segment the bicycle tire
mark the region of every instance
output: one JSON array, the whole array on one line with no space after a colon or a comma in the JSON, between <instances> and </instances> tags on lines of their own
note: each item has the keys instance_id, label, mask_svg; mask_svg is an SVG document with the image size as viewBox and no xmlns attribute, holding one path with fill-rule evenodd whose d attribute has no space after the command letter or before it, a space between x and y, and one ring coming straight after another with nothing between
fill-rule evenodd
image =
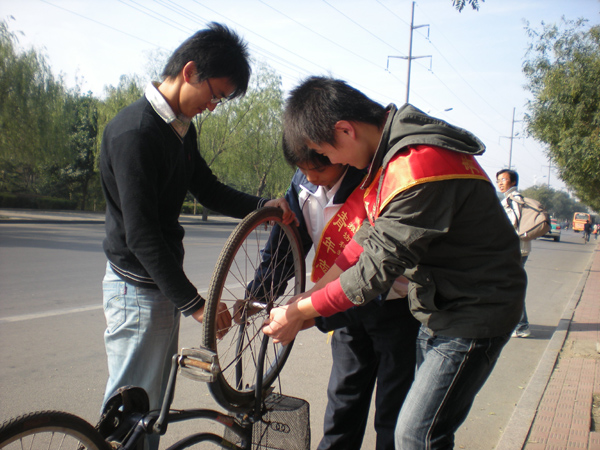
<instances>
[{"instance_id":1,"label":"bicycle tire","mask_svg":"<svg viewBox=\"0 0 600 450\"><path fill-rule=\"evenodd\" d=\"M305 262L299 235L296 227L282 224L282 211L278 208L263 208L248 215L233 231L222 250L209 287L204 317L203 346L215 352L219 361L220 371L215 380L209 383L209 389L217 402L227 410L236 412L247 411L253 407L255 400L257 361L262 339L266 338L261 329L271 307L286 304L291 297L305 291ZM279 231L277 244L287 246L288 252L277 259L273 264L280 264L282 257L292 258L293 262L289 280L282 295L280 291L284 285L270 286L262 299L268 309L248 312L247 306L248 286L254 278L255 271L262 260L261 251L275 226ZM272 385L285 363L293 343L283 346L270 341L263 369L262 393ZM233 318L240 301L244 305L242 316L239 321L234 320L231 328L222 339L217 339L216 320L219 303L225 303Z\"/></svg>"},{"instance_id":2,"label":"bicycle tire","mask_svg":"<svg viewBox=\"0 0 600 450\"><path fill-rule=\"evenodd\" d=\"M58 411L39 411L20 416L4 422L0 428L0 448L8 450L20 450L24 448L31 450L81 450L85 449L92 450L110 450L110 447L95 428L84 420L72 414Z\"/></svg>"}]
</instances>

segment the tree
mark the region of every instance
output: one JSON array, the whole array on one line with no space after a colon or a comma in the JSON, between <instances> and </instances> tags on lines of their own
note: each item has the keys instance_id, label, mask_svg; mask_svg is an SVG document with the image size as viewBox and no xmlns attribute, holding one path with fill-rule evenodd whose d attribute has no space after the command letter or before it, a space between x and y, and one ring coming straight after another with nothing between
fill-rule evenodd
<instances>
[{"instance_id":1,"label":"tree","mask_svg":"<svg viewBox=\"0 0 600 450\"><path fill-rule=\"evenodd\" d=\"M281 148L281 118L283 111L283 96L280 78L267 66L261 65L258 69L246 96L233 102L229 102L210 114L199 118L197 124L201 132L199 136L199 146L202 156L222 181L243 191L267 197L281 196L289 184L293 171L285 162Z\"/></svg>"},{"instance_id":2,"label":"tree","mask_svg":"<svg viewBox=\"0 0 600 450\"><path fill-rule=\"evenodd\" d=\"M569 197L569 195L564 192L552 189L545 185L536 185L521 191L523 196L529 197L537 200L544 206L551 216L560 220L570 220L576 211L585 211L586 209L582 204Z\"/></svg>"},{"instance_id":3,"label":"tree","mask_svg":"<svg viewBox=\"0 0 600 450\"><path fill-rule=\"evenodd\" d=\"M122 75L117 86L106 86L103 100L93 97L91 92L82 95L79 87L67 91L62 79L54 77L43 55L34 50L20 51L17 46L18 40L5 23L0 21L0 138L0 191L31 193L40 193L76 201L80 208L85 209L91 201L102 201L97 164L104 128L120 110L143 96L143 83L139 77ZM194 119L200 130L199 145L202 154L216 174L226 183L246 192L267 197L281 196L287 187L293 171L284 161L281 149L281 117L283 110L283 96L280 78L267 66L259 66L247 95L241 99L227 103L212 113ZM156 61L160 55L155 54L150 69L152 79L158 74Z\"/></svg>"},{"instance_id":4,"label":"tree","mask_svg":"<svg viewBox=\"0 0 600 450\"><path fill-rule=\"evenodd\" d=\"M479 10L479 1L477 0L452 0L453 5L459 12L463 12L462 11L467 4L470 4L473 9L475 10ZM482 4L485 0L481 0Z\"/></svg>"},{"instance_id":5,"label":"tree","mask_svg":"<svg viewBox=\"0 0 600 450\"><path fill-rule=\"evenodd\" d=\"M117 114L121 110L141 97L144 91L142 82L140 78L136 76L132 76L122 75L119 80L117 87L110 85L104 87L104 99L98 107L98 135L101 137L105 127ZM98 139L98 152L101 141L101 139Z\"/></svg>"},{"instance_id":6,"label":"tree","mask_svg":"<svg viewBox=\"0 0 600 450\"><path fill-rule=\"evenodd\" d=\"M68 150L64 117L66 93L61 79L55 79L43 55L34 50L20 51L17 46L18 41L15 35L9 31L6 22L0 22L0 110L0 189L12 192L39 192L39 180L41 168L52 163L60 163L68 160Z\"/></svg>"},{"instance_id":7,"label":"tree","mask_svg":"<svg viewBox=\"0 0 600 450\"><path fill-rule=\"evenodd\" d=\"M528 133L548 146L548 156L557 168L561 179L572 188L581 201L596 210L600 210L600 109L600 26L586 27L586 20L569 21L563 18L560 25L542 25L542 30L538 32L527 25L527 32L531 41L523 67L528 82L527 87L534 97L528 103L529 112L525 117Z\"/></svg>"},{"instance_id":8,"label":"tree","mask_svg":"<svg viewBox=\"0 0 600 450\"><path fill-rule=\"evenodd\" d=\"M154 49L147 52L146 62L144 66L144 74L143 80L145 84L149 82L157 82L162 80L162 72L170 57L170 52L164 49Z\"/></svg>"},{"instance_id":9,"label":"tree","mask_svg":"<svg viewBox=\"0 0 600 450\"><path fill-rule=\"evenodd\" d=\"M97 174L96 165L96 154L98 134L98 100L93 97L91 92L82 96L77 91L70 101L70 109L73 121L70 130L70 148L73 160L65 170L63 176L71 181L71 194L77 197L81 211L86 209L90 188L92 181Z\"/></svg>"}]
</instances>

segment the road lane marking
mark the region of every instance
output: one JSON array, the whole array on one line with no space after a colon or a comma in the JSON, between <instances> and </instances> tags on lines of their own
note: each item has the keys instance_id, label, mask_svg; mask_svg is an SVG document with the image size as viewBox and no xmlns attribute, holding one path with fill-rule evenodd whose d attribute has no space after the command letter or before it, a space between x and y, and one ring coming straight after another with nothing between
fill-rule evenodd
<instances>
[{"instance_id":1,"label":"road lane marking","mask_svg":"<svg viewBox=\"0 0 600 450\"><path fill-rule=\"evenodd\" d=\"M0 323L11 323L37 319L78 313L98 310L103 308L103 305L91 305L93 306L80 307L63 309L30 314L19 315L0 318ZM204 289L203 291L199 291L200 295L206 296L208 290ZM310 279L311 272L306 274L306 278Z\"/></svg>"},{"instance_id":2,"label":"road lane marking","mask_svg":"<svg viewBox=\"0 0 600 450\"><path fill-rule=\"evenodd\" d=\"M48 311L39 313L31 314L27 314L0 318L0 323L8 323L24 321L50 317L69 314L91 311L95 310L102 309L103 305L95 305L92 306L73 308L52 311Z\"/></svg>"}]
</instances>

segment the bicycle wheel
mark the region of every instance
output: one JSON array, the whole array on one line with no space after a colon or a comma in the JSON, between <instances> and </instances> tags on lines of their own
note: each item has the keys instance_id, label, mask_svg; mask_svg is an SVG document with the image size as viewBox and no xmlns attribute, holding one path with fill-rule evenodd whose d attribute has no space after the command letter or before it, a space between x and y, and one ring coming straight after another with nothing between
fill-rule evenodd
<instances>
[{"instance_id":1,"label":"bicycle wheel","mask_svg":"<svg viewBox=\"0 0 600 450\"><path fill-rule=\"evenodd\" d=\"M80 418L69 413L54 411L42 411L23 415L5 422L0 428L0 448L10 450L20 450L24 449L33 450L81 450L85 449L94 450L109 450L110 447L92 425Z\"/></svg>"},{"instance_id":2,"label":"bicycle wheel","mask_svg":"<svg viewBox=\"0 0 600 450\"><path fill-rule=\"evenodd\" d=\"M219 360L220 372L214 382L209 383L209 389L217 402L230 411L245 411L254 406L258 357L263 338L269 339L262 333L261 328L272 307L286 304L291 297L305 290L305 263L299 236L296 227L283 224L281 220L282 212L279 208L263 208L248 215L231 234L222 251L212 278L205 308L203 346L215 352ZM262 393L271 386L285 363L293 343L283 346L269 341L263 369ZM232 326L221 340L217 338L218 333L216 320L219 304L225 304L234 319ZM268 241L268 251L273 255L267 263L263 250Z\"/></svg>"}]
</instances>

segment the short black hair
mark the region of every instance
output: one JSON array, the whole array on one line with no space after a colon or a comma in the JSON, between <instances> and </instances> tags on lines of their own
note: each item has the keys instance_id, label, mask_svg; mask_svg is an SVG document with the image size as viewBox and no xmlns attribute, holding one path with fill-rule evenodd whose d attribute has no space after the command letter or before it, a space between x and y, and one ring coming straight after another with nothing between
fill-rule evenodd
<instances>
[{"instance_id":1,"label":"short black hair","mask_svg":"<svg viewBox=\"0 0 600 450\"><path fill-rule=\"evenodd\" d=\"M318 144L325 143L335 145L335 124L341 120L361 122L371 124L380 127L385 121L386 110L383 106L369 98L360 91L350 86L345 82L334 78L313 76L305 80L291 92L286 104L283 120L284 138L286 144L292 152L301 152L307 149L306 145L309 140Z\"/></svg>"},{"instance_id":2,"label":"short black hair","mask_svg":"<svg viewBox=\"0 0 600 450\"><path fill-rule=\"evenodd\" d=\"M285 160L291 167L296 168L299 164L304 165L308 165L312 168L319 168L332 165L332 164L327 156L320 154L306 146L300 151L293 151L286 143L285 137L283 140L283 152Z\"/></svg>"},{"instance_id":3,"label":"short black hair","mask_svg":"<svg viewBox=\"0 0 600 450\"><path fill-rule=\"evenodd\" d=\"M224 25L212 21L207 28L197 32L181 44L170 57L162 73L163 78L176 78L188 62L195 62L199 82L209 78L229 78L236 88L229 98L235 98L245 94L247 90L251 73L247 44L234 32Z\"/></svg>"},{"instance_id":4,"label":"short black hair","mask_svg":"<svg viewBox=\"0 0 600 450\"><path fill-rule=\"evenodd\" d=\"M499 171L498 171L496 175L496 180L501 174L506 173L508 174L511 182L512 184L513 182L516 187L518 184L518 179L519 177L517 172L513 170L507 169L503 169Z\"/></svg>"}]
</instances>

